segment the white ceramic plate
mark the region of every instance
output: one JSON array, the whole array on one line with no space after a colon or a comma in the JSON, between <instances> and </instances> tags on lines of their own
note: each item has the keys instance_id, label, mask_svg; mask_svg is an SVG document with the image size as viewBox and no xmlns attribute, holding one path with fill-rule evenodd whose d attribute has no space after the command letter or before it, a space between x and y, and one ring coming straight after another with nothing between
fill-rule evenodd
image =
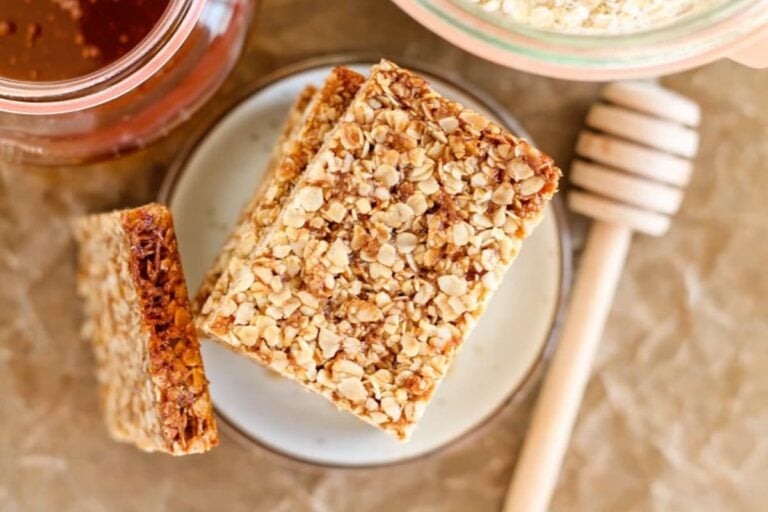
<instances>
[{"instance_id":1,"label":"white ceramic plate","mask_svg":"<svg viewBox=\"0 0 768 512\"><path fill-rule=\"evenodd\" d=\"M433 399L410 442L400 443L292 383L210 341L203 344L203 357L215 407L219 417L252 441L289 457L312 463L347 467L381 465L409 459L431 452L467 434L494 415L519 389L541 359L551 336L561 302L563 276L567 265L560 228L554 211L550 209L534 235L530 238ZM322 66L291 73L257 90L231 110L193 146L164 188L164 196L173 210L186 277L193 291L200 282L203 274L222 244L240 210L260 180L285 115L297 94L308 83L320 84L331 68ZM430 82L443 94L498 120L500 115L451 83L433 77ZM511 130L521 131L508 117L503 116ZM369 66L353 66L366 73Z\"/></svg>"}]
</instances>

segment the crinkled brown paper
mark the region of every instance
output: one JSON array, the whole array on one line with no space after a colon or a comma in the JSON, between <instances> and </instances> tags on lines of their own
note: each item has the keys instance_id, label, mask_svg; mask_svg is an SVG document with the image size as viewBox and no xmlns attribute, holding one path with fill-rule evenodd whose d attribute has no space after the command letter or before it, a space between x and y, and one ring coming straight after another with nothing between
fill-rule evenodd
<instances>
[{"instance_id":1,"label":"crinkled brown paper","mask_svg":"<svg viewBox=\"0 0 768 512\"><path fill-rule=\"evenodd\" d=\"M556 511L764 511L768 504L768 151L768 75L723 62L664 81L703 103L703 145L696 174L672 231L664 239L635 239L552 508ZM162 511L169 510L286 511L498 511L529 416L533 395L516 409L508 408L487 429L436 456L399 467L361 471L321 470L290 465L265 453L242 448L226 434L219 448L207 455L181 458L145 454L110 441L100 421L91 353L78 336L79 312L73 290L73 252L65 219L70 214L138 204L153 198L168 163L188 129L148 151L120 161L78 169L24 169L4 163L0 174L0 511ZM435 62L483 87L517 114L540 144L566 167L582 117L598 91L595 85L574 84L505 71L449 47L381 0L333 1L267 1L245 58L217 100L192 122L202 124L221 101L264 72L308 55L363 48L399 60Z\"/></svg>"}]
</instances>

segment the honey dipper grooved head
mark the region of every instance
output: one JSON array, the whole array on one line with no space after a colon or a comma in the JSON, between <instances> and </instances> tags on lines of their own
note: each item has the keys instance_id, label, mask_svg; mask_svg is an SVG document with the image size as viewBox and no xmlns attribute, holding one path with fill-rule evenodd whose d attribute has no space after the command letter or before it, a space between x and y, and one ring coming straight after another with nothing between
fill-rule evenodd
<instances>
[{"instance_id":1,"label":"honey dipper grooved head","mask_svg":"<svg viewBox=\"0 0 768 512\"><path fill-rule=\"evenodd\" d=\"M569 193L569 205L574 211L601 221L623 225L633 230L656 236L663 235L670 227L670 216L678 211L683 199L682 187L687 185L693 168L692 160L698 152L699 136L695 128L700 120L700 107L693 101L653 83L624 82L608 84L602 92L602 101L591 108L586 121L587 127L581 134L576 148L578 156L571 168L571 182L579 188Z\"/></svg>"}]
</instances>

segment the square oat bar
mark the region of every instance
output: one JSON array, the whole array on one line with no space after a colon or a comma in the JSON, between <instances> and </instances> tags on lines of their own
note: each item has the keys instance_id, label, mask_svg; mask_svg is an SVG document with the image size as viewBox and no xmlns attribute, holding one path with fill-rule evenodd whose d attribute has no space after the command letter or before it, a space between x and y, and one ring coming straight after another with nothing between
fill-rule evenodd
<instances>
[{"instance_id":1,"label":"square oat bar","mask_svg":"<svg viewBox=\"0 0 768 512\"><path fill-rule=\"evenodd\" d=\"M263 184L246 207L230 237L204 278L200 289L196 295L193 308L202 318L220 303L223 294L229 285L232 277L241 267L262 234L274 221L301 173L320 147L325 136L337 122L353 99L364 79L361 75L343 67L337 67L331 73L320 88L302 108L308 93L306 89L294 105ZM292 120L299 109L303 112L299 120Z\"/></svg>"},{"instance_id":2,"label":"square oat bar","mask_svg":"<svg viewBox=\"0 0 768 512\"><path fill-rule=\"evenodd\" d=\"M407 438L495 289L556 190L560 172L550 158L478 114L437 94L425 80L386 61L380 62L302 176L273 225L257 246L248 245L249 259L230 284L221 302L202 322L204 332L234 350L265 365L332 401L337 406L403 440Z\"/></svg>"},{"instance_id":3,"label":"square oat bar","mask_svg":"<svg viewBox=\"0 0 768 512\"><path fill-rule=\"evenodd\" d=\"M78 291L84 300L85 318L84 332L91 341L95 354L103 413L110 434L115 440L132 443L144 451L158 451L178 455L206 452L218 443L217 431L195 330L189 308L189 303L170 212L163 206L153 204L135 209L85 217L74 222L74 234L80 248L79 259Z\"/></svg>"}]
</instances>

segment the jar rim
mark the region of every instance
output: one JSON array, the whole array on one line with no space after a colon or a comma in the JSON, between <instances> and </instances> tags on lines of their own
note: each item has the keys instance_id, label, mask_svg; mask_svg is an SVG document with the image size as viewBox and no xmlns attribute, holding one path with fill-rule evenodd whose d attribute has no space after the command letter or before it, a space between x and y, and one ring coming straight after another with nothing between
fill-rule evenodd
<instances>
[{"instance_id":1,"label":"jar rim","mask_svg":"<svg viewBox=\"0 0 768 512\"><path fill-rule=\"evenodd\" d=\"M125 55L108 65L89 74L62 81L40 82L13 80L0 77L0 111L11 113L31 115L54 115L87 109L111 101L135 88L153 75L169 61L186 40L196 25L207 0L171 0L166 11L146 37Z\"/></svg>"},{"instance_id":2,"label":"jar rim","mask_svg":"<svg viewBox=\"0 0 768 512\"><path fill-rule=\"evenodd\" d=\"M700 12L683 17L679 20L643 31L627 33L590 34L557 32L533 28L484 11L466 0L392 0L421 23L446 39L468 51L503 65L553 77L582 80L598 80L639 77L669 73L709 62L724 56L753 40L756 34L768 26L768 0L734 0L719 2Z\"/></svg>"}]
</instances>

